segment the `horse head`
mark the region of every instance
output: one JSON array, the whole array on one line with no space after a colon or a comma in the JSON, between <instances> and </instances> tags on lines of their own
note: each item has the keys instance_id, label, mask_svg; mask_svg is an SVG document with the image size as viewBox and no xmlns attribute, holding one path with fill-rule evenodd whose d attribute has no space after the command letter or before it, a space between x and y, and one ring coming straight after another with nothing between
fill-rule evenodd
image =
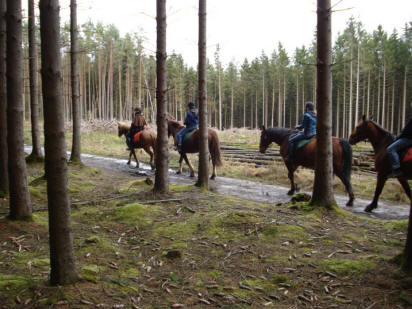
<instances>
[{"instance_id":1,"label":"horse head","mask_svg":"<svg viewBox=\"0 0 412 309\"><path fill-rule=\"evenodd\" d=\"M123 122L117 122L118 128L118 137L121 137L122 135L126 135L126 133L130 130L130 126L127 124Z\"/></svg>"},{"instance_id":2,"label":"horse head","mask_svg":"<svg viewBox=\"0 0 412 309\"><path fill-rule=\"evenodd\" d=\"M181 123L177 121L172 119L167 119L168 127L168 137L173 136L173 138L175 138L178 131L180 131L183 127L183 125L179 124Z\"/></svg>"},{"instance_id":3,"label":"horse head","mask_svg":"<svg viewBox=\"0 0 412 309\"><path fill-rule=\"evenodd\" d=\"M369 137L369 123L372 123L371 120L367 119L365 114L364 116L363 114L362 118L357 125L354 130L351 134L349 138L349 142L352 146L353 145L361 141L367 140Z\"/></svg>"},{"instance_id":4,"label":"horse head","mask_svg":"<svg viewBox=\"0 0 412 309\"><path fill-rule=\"evenodd\" d=\"M259 150L261 153L265 153L267 149L271 143L272 142L269 136L268 135L267 131L264 125L262 125L261 128L261 133L259 146Z\"/></svg>"}]
</instances>

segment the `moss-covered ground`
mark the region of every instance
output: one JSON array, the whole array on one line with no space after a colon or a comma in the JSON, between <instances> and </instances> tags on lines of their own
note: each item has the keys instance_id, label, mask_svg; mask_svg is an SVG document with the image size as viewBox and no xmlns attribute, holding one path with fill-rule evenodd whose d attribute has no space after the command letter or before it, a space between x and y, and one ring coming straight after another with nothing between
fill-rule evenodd
<instances>
[{"instance_id":1,"label":"moss-covered ground","mask_svg":"<svg viewBox=\"0 0 412 309\"><path fill-rule=\"evenodd\" d=\"M406 236L406 221L385 221L368 219L343 211L329 211L311 210L304 207L293 209L288 205L263 204L201 191L193 186L171 186L169 195L154 196L144 177L138 177L76 165L69 165L69 186L72 204L72 217L76 266L84 280L71 286L55 287L48 286L49 262L46 184L42 163L28 164L30 190L34 209L33 222L12 222L0 218L0 308L259 308L407 308L412 298L412 280L399 271L399 267L392 259L402 251ZM7 214L8 199L3 197L0 201L0 213Z\"/></svg>"}]
</instances>

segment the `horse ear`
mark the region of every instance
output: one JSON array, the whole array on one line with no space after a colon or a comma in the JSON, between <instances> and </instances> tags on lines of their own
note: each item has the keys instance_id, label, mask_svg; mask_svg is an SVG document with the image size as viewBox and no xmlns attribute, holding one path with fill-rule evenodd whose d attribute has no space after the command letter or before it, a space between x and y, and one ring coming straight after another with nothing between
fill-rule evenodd
<instances>
[{"instance_id":1,"label":"horse ear","mask_svg":"<svg viewBox=\"0 0 412 309\"><path fill-rule=\"evenodd\" d=\"M373 120L373 115L370 115L368 119L371 120Z\"/></svg>"},{"instance_id":2,"label":"horse ear","mask_svg":"<svg viewBox=\"0 0 412 309\"><path fill-rule=\"evenodd\" d=\"M365 113L362 117L362 120L365 121L366 121L366 117Z\"/></svg>"},{"instance_id":3,"label":"horse ear","mask_svg":"<svg viewBox=\"0 0 412 309\"><path fill-rule=\"evenodd\" d=\"M261 126L261 131L265 131L266 130L264 125Z\"/></svg>"}]
</instances>

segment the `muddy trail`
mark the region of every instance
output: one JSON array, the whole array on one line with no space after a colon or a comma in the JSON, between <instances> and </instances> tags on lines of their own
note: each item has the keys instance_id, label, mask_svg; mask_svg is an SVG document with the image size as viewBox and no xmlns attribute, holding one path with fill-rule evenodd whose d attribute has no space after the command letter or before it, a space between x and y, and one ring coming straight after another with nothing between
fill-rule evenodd
<instances>
[{"instance_id":1,"label":"muddy trail","mask_svg":"<svg viewBox=\"0 0 412 309\"><path fill-rule=\"evenodd\" d=\"M221 194L230 195L254 201L268 203L276 205L276 204L288 202L291 198L287 194L288 188L282 186L265 184L264 183L218 176L216 180L210 182L211 190ZM409 215L409 205L395 205L382 200L379 203L379 207L370 214L364 212L363 210L370 201L364 199L356 198L353 207L346 207L345 205L348 199L347 195L341 195L335 194L335 198L340 208L373 218L388 219L406 219ZM99 156L95 155L83 154L82 159L84 164L94 167L112 170L138 176L154 176L154 173L147 164L140 163L140 168L136 170L134 161L131 166L126 164L127 160ZM181 184L193 184L196 178L191 178L187 172L177 176L176 171L169 169L169 178L172 183Z\"/></svg>"}]
</instances>

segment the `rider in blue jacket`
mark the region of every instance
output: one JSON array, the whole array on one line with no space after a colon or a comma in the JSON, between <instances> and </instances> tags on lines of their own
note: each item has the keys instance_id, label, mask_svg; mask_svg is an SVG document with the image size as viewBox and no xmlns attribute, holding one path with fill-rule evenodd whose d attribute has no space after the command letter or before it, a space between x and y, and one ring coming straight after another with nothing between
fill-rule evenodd
<instances>
[{"instance_id":1,"label":"rider in blue jacket","mask_svg":"<svg viewBox=\"0 0 412 309\"><path fill-rule=\"evenodd\" d=\"M198 128L199 120L198 110L195 108L195 104L193 102L189 102L186 106L190 109L187 112L186 117L183 123L187 126L186 127L179 131L177 135L178 150L181 152L181 148L184 135L188 133L193 130L197 129Z\"/></svg>"},{"instance_id":2,"label":"rider in blue jacket","mask_svg":"<svg viewBox=\"0 0 412 309\"><path fill-rule=\"evenodd\" d=\"M288 155L285 161L294 162L294 157L295 147L296 143L300 141L305 139L309 139L316 135L316 125L317 119L316 115L314 111L314 104L310 101L305 103L305 112L303 118L302 124L297 126L296 125L296 129L303 130L303 132L293 135L289 138L289 142Z\"/></svg>"},{"instance_id":3,"label":"rider in blue jacket","mask_svg":"<svg viewBox=\"0 0 412 309\"><path fill-rule=\"evenodd\" d=\"M400 165L400 160L398 152L402 150L412 146L412 118L410 118L408 122L401 132L397 137L395 141L387 147L387 151L390 157L392 165L392 172L387 177L398 177L402 176Z\"/></svg>"}]
</instances>

